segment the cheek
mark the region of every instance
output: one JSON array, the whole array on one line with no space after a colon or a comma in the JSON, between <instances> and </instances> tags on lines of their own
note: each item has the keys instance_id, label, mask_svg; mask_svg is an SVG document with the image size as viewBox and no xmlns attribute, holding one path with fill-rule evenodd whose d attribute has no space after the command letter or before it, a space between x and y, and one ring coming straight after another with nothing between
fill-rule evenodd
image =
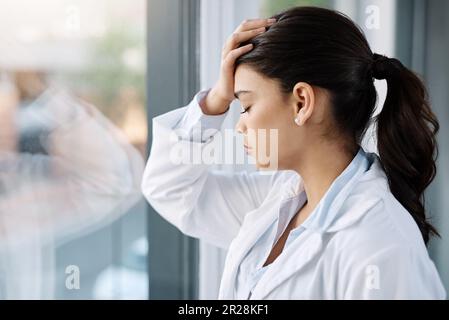
<instances>
[{"instance_id":1,"label":"cheek","mask_svg":"<svg viewBox=\"0 0 449 320\"><path fill-rule=\"evenodd\" d=\"M248 116L246 122L248 143L255 148L265 139L263 138L268 136L272 127L273 129L273 120L267 112L254 112Z\"/></svg>"},{"instance_id":2,"label":"cheek","mask_svg":"<svg viewBox=\"0 0 449 320\"><path fill-rule=\"evenodd\" d=\"M287 122L287 118L286 113L279 109L270 105L257 106L257 113L255 109L252 114L248 116L245 123L248 131L248 141L258 142L259 140L263 140L264 135L267 138L264 140L270 140L270 138L277 143L280 138L284 136L286 132L290 131L291 126ZM253 134L249 134L250 131Z\"/></svg>"},{"instance_id":3,"label":"cheek","mask_svg":"<svg viewBox=\"0 0 449 320\"><path fill-rule=\"evenodd\" d=\"M277 122L279 121L274 115L266 116L265 115L259 118L254 117L252 120L247 123L247 140L248 144L252 149L260 154L267 155L267 156L272 153L276 153L283 139L281 135L282 129L281 123Z\"/></svg>"},{"instance_id":4,"label":"cheek","mask_svg":"<svg viewBox=\"0 0 449 320\"><path fill-rule=\"evenodd\" d=\"M256 106L257 109L252 111L254 112L248 117L248 128L259 129L277 129L283 126L284 121L281 119L286 116L282 115L276 106L274 107L275 103L271 104L267 103L268 104L260 105Z\"/></svg>"},{"instance_id":5,"label":"cheek","mask_svg":"<svg viewBox=\"0 0 449 320\"><path fill-rule=\"evenodd\" d=\"M276 133L270 135L270 143L269 147L271 153L277 152L279 156L279 160L289 156L294 153L297 147L298 139L298 130L293 118L286 114L281 113L277 116L273 126L276 130Z\"/></svg>"}]
</instances>

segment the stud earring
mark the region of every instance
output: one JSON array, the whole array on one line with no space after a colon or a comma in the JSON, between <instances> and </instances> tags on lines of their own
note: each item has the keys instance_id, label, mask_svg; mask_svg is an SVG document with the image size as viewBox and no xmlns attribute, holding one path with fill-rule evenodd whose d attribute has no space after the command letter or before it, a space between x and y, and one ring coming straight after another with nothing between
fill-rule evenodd
<instances>
[{"instance_id":1,"label":"stud earring","mask_svg":"<svg viewBox=\"0 0 449 320\"><path fill-rule=\"evenodd\" d=\"M295 123L299 126L301 126L299 117L298 117L294 119Z\"/></svg>"}]
</instances>

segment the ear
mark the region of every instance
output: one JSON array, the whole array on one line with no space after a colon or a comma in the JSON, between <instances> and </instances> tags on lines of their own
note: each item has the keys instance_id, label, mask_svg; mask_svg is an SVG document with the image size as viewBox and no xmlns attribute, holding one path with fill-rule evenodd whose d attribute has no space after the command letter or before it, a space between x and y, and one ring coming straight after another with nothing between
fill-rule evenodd
<instances>
[{"instance_id":1,"label":"ear","mask_svg":"<svg viewBox=\"0 0 449 320\"><path fill-rule=\"evenodd\" d=\"M295 122L300 126L302 126L309 120L313 113L315 105L315 94L313 88L309 84L302 82L298 82L294 87L292 92L295 105L295 119L297 119Z\"/></svg>"}]
</instances>

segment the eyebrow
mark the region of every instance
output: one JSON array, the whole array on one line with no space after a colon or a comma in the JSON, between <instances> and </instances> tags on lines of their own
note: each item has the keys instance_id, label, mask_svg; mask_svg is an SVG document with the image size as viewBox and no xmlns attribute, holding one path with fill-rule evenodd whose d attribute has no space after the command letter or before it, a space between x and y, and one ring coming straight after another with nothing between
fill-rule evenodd
<instances>
[{"instance_id":1,"label":"eyebrow","mask_svg":"<svg viewBox=\"0 0 449 320\"><path fill-rule=\"evenodd\" d=\"M234 95L237 99L241 99L238 97L242 94L246 94L251 93L253 92L245 90L241 90L236 92L235 91Z\"/></svg>"}]
</instances>

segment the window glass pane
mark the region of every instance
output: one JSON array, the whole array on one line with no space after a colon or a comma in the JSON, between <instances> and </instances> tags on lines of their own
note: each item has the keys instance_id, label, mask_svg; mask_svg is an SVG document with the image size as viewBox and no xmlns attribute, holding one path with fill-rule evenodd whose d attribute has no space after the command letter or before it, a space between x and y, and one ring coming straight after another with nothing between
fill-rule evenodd
<instances>
[{"instance_id":1,"label":"window glass pane","mask_svg":"<svg viewBox=\"0 0 449 320\"><path fill-rule=\"evenodd\" d=\"M90 0L2 0L0 15L0 131L0 298L69 298L147 298L148 292L146 223L145 219L146 205L140 196L140 182L147 141L147 126L145 106L145 65L146 1Z\"/></svg>"}]
</instances>

